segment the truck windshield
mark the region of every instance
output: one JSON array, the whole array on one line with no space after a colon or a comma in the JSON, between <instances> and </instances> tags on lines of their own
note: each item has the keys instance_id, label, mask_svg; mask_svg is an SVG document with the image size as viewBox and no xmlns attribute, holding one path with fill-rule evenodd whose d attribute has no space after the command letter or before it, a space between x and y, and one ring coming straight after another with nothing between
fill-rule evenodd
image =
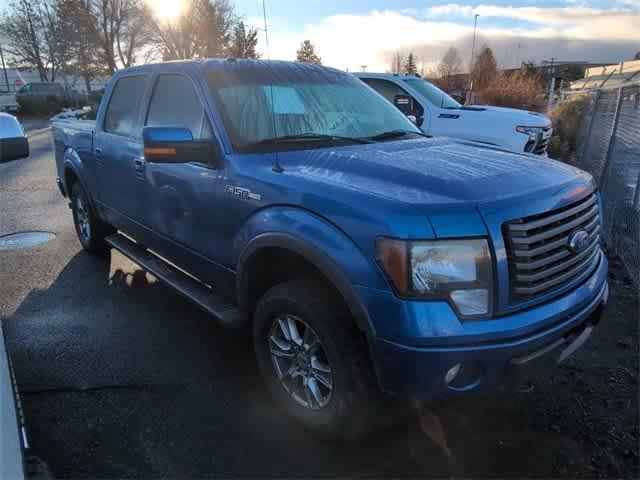
<instances>
[{"instance_id":1,"label":"truck windshield","mask_svg":"<svg viewBox=\"0 0 640 480\"><path fill-rule=\"evenodd\" d=\"M461 108L461 104L434 85L429 83L422 79L418 78L408 78L403 80L428 100L434 106L446 109L457 109Z\"/></svg>"},{"instance_id":2,"label":"truck windshield","mask_svg":"<svg viewBox=\"0 0 640 480\"><path fill-rule=\"evenodd\" d=\"M227 64L222 68L213 68L207 71L206 77L226 129L236 152L250 152L321 148L329 146L341 146L359 143L369 143L362 141L391 131L421 134L419 130L397 109L351 75L333 70L304 64L297 65L259 62ZM397 135L397 139L414 138L414 135Z\"/></svg>"}]
</instances>

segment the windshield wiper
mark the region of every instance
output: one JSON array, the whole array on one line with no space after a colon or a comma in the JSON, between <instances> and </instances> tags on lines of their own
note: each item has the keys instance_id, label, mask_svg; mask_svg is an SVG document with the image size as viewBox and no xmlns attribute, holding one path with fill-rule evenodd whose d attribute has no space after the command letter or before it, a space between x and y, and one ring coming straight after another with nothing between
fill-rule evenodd
<instances>
[{"instance_id":1,"label":"windshield wiper","mask_svg":"<svg viewBox=\"0 0 640 480\"><path fill-rule=\"evenodd\" d=\"M363 144L373 143L371 141L365 138L340 136L326 134L308 133L300 133L302 134L288 135L268 138L252 143L253 146L295 142L301 142L308 141L313 142L336 141L342 141Z\"/></svg>"},{"instance_id":2,"label":"windshield wiper","mask_svg":"<svg viewBox=\"0 0 640 480\"><path fill-rule=\"evenodd\" d=\"M370 140L376 141L397 138L403 137L409 134L419 135L430 139L430 136L422 132L409 130L390 130L373 136L367 137Z\"/></svg>"}]
</instances>

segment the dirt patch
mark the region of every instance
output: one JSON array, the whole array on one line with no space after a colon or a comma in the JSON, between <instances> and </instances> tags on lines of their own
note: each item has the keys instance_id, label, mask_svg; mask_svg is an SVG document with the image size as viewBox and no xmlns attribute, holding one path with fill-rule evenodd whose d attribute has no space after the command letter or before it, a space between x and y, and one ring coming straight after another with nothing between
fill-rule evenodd
<instances>
[{"instance_id":1,"label":"dirt patch","mask_svg":"<svg viewBox=\"0 0 640 480\"><path fill-rule=\"evenodd\" d=\"M609 276L611 295L600 324L587 344L564 364L551 370L541 365L523 377L516 391L506 391L490 398L470 399L445 406L438 411L450 456L448 471L436 472L446 475L481 477L598 477L639 478L638 343L638 295L619 262L612 261Z\"/></svg>"}]
</instances>

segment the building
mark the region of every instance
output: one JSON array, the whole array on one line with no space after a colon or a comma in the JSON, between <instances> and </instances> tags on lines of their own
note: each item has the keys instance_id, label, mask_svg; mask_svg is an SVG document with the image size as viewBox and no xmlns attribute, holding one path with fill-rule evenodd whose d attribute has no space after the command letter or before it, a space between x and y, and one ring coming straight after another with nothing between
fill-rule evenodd
<instances>
[{"instance_id":1,"label":"building","mask_svg":"<svg viewBox=\"0 0 640 480\"><path fill-rule=\"evenodd\" d=\"M28 83L41 82L38 71L34 69L24 69L8 68L4 69L0 68L0 92L15 92L24 85ZM67 91L75 91L81 93L86 93L86 88L84 80L80 77L68 75L58 75L55 82L63 85ZM91 83L91 90L94 91L104 88L110 77L106 76L95 79Z\"/></svg>"},{"instance_id":2,"label":"building","mask_svg":"<svg viewBox=\"0 0 640 480\"><path fill-rule=\"evenodd\" d=\"M603 88L618 88L634 81L640 81L640 60L629 61L595 67L587 68L583 78L574 81L562 92L565 96L575 93L592 91Z\"/></svg>"}]
</instances>

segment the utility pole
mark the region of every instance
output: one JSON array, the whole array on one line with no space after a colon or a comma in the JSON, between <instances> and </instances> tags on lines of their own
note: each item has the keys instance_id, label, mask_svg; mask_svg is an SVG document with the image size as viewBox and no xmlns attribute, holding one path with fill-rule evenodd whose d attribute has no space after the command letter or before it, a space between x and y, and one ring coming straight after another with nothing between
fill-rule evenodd
<instances>
[{"instance_id":1,"label":"utility pole","mask_svg":"<svg viewBox=\"0 0 640 480\"><path fill-rule=\"evenodd\" d=\"M10 91L10 87L5 63L2 48L0 45L0 58L4 75L6 86L8 92Z\"/></svg>"},{"instance_id":2,"label":"utility pole","mask_svg":"<svg viewBox=\"0 0 640 480\"><path fill-rule=\"evenodd\" d=\"M555 87L555 71L554 58L552 57L550 65L550 70L549 93L548 100L547 111L549 111L553 105L553 99Z\"/></svg>"},{"instance_id":3,"label":"utility pole","mask_svg":"<svg viewBox=\"0 0 640 480\"><path fill-rule=\"evenodd\" d=\"M475 57L476 34L477 28L477 23L479 14L475 14L474 19L474 25L472 45L471 58L469 77L469 86L467 96L467 103L471 103L473 95L473 72Z\"/></svg>"},{"instance_id":4,"label":"utility pole","mask_svg":"<svg viewBox=\"0 0 640 480\"><path fill-rule=\"evenodd\" d=\"M266 0L262 0L263 14L264 25L265 37L265 42L267 55L267 59L270 60L269 48L268 31L267 21L266 10L266 6L265 4Z\"/></svg>"}]
</instances>

